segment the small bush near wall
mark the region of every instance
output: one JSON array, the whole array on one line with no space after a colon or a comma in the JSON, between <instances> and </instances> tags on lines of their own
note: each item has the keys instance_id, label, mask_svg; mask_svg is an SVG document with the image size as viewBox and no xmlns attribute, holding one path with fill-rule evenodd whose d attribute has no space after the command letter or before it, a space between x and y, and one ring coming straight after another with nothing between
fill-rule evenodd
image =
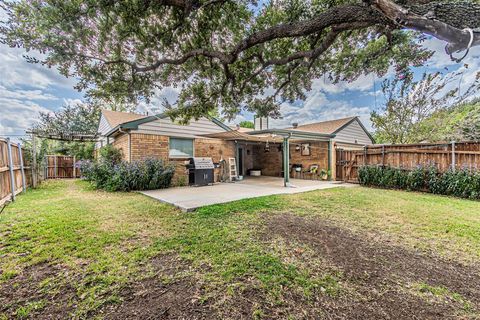
<instances>
[{"instance_id":1,"label":"small bush near wall","mask_svg":"<svg viewBox=\"0 0 480 320\"><path fill-rule=\"evenodd\" d=\"M480 172L467 170L448 171L441 174L435 167L418 167L413 170L407 170L400 168L373 166L364 166L359 168L359 181L362 185L386 188L430 192L436 194L446 195L464 198L480 200Z\"/></svg>"},{"instance_id":2,"label":"small bush near wall","mask_svg":"<svg viewBox=\"0 0 480 320\"><path fill-rule=\"evenodd\" d=\"M165 165L162 160L152 159L130 163L123 161L111 161L105 157L96 162L86 161L82 163L81 167L83 178L91 182L97 188L109 191L121 191L148 190L166 188L170 187L174 172L174 168L169 165Z\"/></svg>"}]
</instances>

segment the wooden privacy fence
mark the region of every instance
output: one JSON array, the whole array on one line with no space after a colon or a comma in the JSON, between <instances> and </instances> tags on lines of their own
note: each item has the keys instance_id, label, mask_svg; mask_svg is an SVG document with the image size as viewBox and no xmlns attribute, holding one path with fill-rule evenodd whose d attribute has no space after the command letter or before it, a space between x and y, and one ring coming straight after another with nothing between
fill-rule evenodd
<instances>
[{"instance_id":1,"label":"wooden privacy fence","mask_svg":"<svg viewBox=\"0 0 480 320\"><path fill-rule=\"evenodd\" d=\"M46 155L45 158L45 173L44 175L45 179L52 179L79 178L81 175L80 170L75 166L76 162L75 156L68 156L50 155Z\"/></svg>"},{"instance_id":2,"label":"wooden privacy fence","mask_svg":"<svg viewBox=\"0 0 480 320\"><path fill-rule=\"evenodd\" d=\"M455 170L461 169L476 170L480 170L480 142L453 142L451 143L423 144L381 145L375 145L367 146L361 151L353 151L337 150L337 179L354 182L358 180L358 168L365 165L387 166L411 170L419 166L435 166L439 171L444 172L450 169ZM338 160L339 155L342 158Z\"/></svg>"},{"instance_id":3,"label":"wooden privacy fence","mask_svg":"<svg viewBox=\"0 0 480 320\"><path fill-rule=\"evenodd\" d=\"M27 186L30 182L31 173L27 170L31 168L25 166L23 151L21 145L13 143L8 139L0 138L0 205L3 205L7 201L14 200L16 195L21 192L26 190Z\"/></svg>"}]
</instances>

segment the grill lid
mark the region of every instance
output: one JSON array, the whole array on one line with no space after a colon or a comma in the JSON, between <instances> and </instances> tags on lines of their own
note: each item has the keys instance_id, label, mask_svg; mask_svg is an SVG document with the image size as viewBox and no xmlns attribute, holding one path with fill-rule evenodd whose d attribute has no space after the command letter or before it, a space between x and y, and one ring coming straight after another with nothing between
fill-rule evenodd
<instances>
[{"instance_id":1,"label":"grill lid","mask_svg":"<svg viewBox=\"0 0 480 320\"><path fill-rule=\"evenodd\" d=\"M213 158L203 157L195 157L191 159L194 165L195 169L214 169L214 165L212 159Z\"/></svg>"}]
</instances>

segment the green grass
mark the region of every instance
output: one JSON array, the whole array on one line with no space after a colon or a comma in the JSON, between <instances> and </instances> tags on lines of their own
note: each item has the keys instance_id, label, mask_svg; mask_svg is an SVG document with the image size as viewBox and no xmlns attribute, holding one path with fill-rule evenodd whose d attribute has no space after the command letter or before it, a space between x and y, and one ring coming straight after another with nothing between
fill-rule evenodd
<instances>
[{"instance_id":1,"label":"green grass","mask_svg":"<svg viewBox=\"0 0 480 320\"><path fill-rule=\"evenodd\" d=\"M30 267L44 263L54 266L54 273L39 283L32 284L41 292L52 294L62 291L66 284L73 286L75 297L70 303L75 305L72 316L80 318L93 316L104 304L120 302L120 292L126 285L149 275L150 261L159 254L175 254L194 267L188 274L206 285L204 300L221 295L233 298L245 288L245 282L263 292L272 305L285 303L284 291L287 289L308 299L321 293L333 298L345 289L340 271L329 268L311 267L317 261L312 257L302 260L292 257L292 248L280 241L267 243L261 239L264 216L287 212L299 215L318 216L355 230L390 237L402 245L415 246L443 254L449 253L457 259L474 260L480 258L480 203L422 194L361 188L347 189L340 188L293 195L264 197L205 207L194 213L187 214L136 193L108 193L94 190L84 181L52 181L21 195L0 216L0 285L17 281ZM34 301L16 303L11 314L21 319L47 306L50 301ZM257 308L251 317L261 317L264 311ZM303 249L308 257L309 247Z\"/></svg>"},{"instance_id":2,"label":"green grass","mask_svg":"<svg viewBox=\"0 0 480 320\"><path fill-rule=\"evenodd\" d=\"M288 211L300 215L318 216L332 220L354 230L364 232L371 232L383 235L403 245L425 249L455 259L460 258L466 262L476 262L480 257L480 202L466 200L421 193L359 187L354 189L338 188L293 195L289 199Z\"/></svg>"},{"instance_id":3,"label":"green grass","mask_svg":"<svg viewBox=\"0 0 480 320\"><path fill-rule=\"evenodd\" d=\"M448 288L441 286L432 286L422 282L423 283L414 283L412 287L416 291L421 295L427 298L432 297L437 300L439 300L444 303L448 303L448 299L449 300L453 301L461 305L464 312L467 313L471 313L473 309L472 304L460 294L455 292L451 292Z\"/></svg>"}]
</instances>

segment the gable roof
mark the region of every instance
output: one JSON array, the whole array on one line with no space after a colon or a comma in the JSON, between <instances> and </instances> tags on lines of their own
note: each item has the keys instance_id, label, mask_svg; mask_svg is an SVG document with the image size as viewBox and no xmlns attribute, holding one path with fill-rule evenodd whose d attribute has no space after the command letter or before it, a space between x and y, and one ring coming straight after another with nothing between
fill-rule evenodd
<instances>
[{"instance_id":1,"label":"gable roof","mask_svg":"<svg viewBox=\"0 0 480 320\"><path fill-rule=\"evenodd\" d=\"M132 121L146 118L149 116L139 114L123 112L104 110L102 108L102 114L105 118L109 124L111 128L114 128L121 124Z\"/></svg>"},{"instance_id":2,"label":"gable roof","mask_svg":"<svg viewBox=\"0 0 480 320\"><path fill-rule=\"evenodd\" d=\"M102 110L102 114L109 123L112 129L105 134L105 136L109 136L120 129L132 129L137 130L139 125L161 119L169 117L164 113L149 116L131 113L123 112L119 112L106 110ZM208 119L226 131L231 131L232 129L226 125L221 121L213 117L208 117Z\"/></svg>"},{"instance_id":3,"label":"gable roof","mask_svg":"<svg viewBox=\"0 0 480 320\"><path fill-rule=\"evenodd\" d=\"M358 117L349 117L347 118L338 119L332 120L313 123L304 125L300 125L295 128L290 128L288 129L299 131L319 133L326 134L334 134L357 118Z\"/></svg>"},{"instance_id":4,"label":"gable roof","mask_svg":"<svg viewBox=\"0 0 480 320\"><path fill-rule=\"evenodd\" d=\"M375 141L373 137L360 120L358 116L349 117L320 122L303 125L299 125L298 127L294 128L290 128L288 129L299 131L316 133L327 134L336 134L339 132L351 123L356 121L374 144Z\"/></svg>"}]
</instances>

